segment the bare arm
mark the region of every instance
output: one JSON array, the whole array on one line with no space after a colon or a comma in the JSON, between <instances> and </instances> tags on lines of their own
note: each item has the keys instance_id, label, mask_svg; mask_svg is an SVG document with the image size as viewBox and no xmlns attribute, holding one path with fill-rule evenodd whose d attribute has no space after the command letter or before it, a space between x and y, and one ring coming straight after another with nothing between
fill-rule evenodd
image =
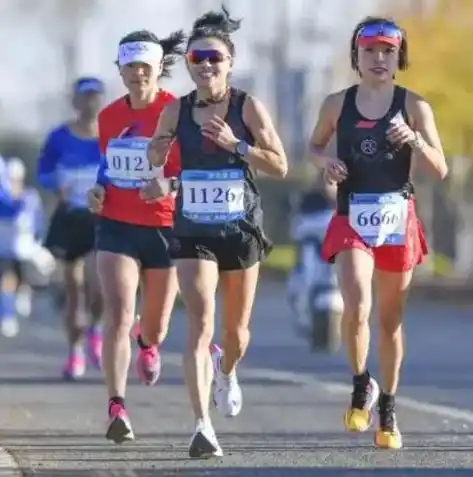
<instances>
[{"instance_id":1,"label":"bare arm","mask_svg":"<svg viewBox=\"0 0 473 477\"><path fill-rule=\"evenodd\" d=\"M180 100L176 100L166 106L161 113L156 130L148 146L147 157L150 163L155 166L160 167L165 165L170 148L175 138L180 106Z\"/></svg>"},{"instance_id":2,"label":"bare arm","mask_svg":"<svg viewBox=\"0 0 473 477\"><path fill-rule=\"evenodd\" d=\"M243 108L243 120L252 134L255 140L255 146L250 147L248 153L244 159L256 169L258 169L274 177L284 178L287 174L288 168L287 158L280 137L276 131L271 118L267 110L260 101L252 97L248 96Z\"/></svg>"},{"instance_id":3,"label":"bare arm","mask_svg":"<svg viewBox=\"0 0 473 477\"><path fill-rule=\"evenodd\" d=\"M427 171L434 176L440 179L444 179L448 173L448 169L438 131L436 125L432 109L428 102L419 96L409 93L407 105L408 114L412 117L414 130L420 133L421 139L413 144L413 151L415 160L424 165Z\"/></svg>"},{"instance_id":4,"label":"bare arm","mask_svg":"<svg viewBox=\"0 0 473 477\"><path fill-rule=\"evenodd\" d=\"M336 93L327 96L323 102L320 110L317 122L312 134L309 145L310 153L310 160L316 167L324 167L327 161L326 152L326 148L336 129L336 125L340 111L343 98L343 93Z\"/></svg>"}]
</instances>

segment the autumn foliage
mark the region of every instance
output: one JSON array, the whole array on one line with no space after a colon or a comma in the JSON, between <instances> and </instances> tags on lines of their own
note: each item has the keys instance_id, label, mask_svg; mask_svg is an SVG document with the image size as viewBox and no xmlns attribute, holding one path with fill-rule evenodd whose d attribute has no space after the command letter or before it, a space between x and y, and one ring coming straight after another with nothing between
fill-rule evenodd
<instances>
[{"instance_id":1,"label":"autumn foliage","mask_svg":"<svg viewBox=\"0 0 473 477\"><path fill-rule=\"evenodd\" d=\"M434 7L422 12L415 10L404 10L396 14L396 19L407 30L408 36L409 54L411 66L407 72L399 74L399 83L424 96L433 107L445 150L448 155L465 155L473 158L473 0L438 0Z\"/></svg>"}]
</instances>

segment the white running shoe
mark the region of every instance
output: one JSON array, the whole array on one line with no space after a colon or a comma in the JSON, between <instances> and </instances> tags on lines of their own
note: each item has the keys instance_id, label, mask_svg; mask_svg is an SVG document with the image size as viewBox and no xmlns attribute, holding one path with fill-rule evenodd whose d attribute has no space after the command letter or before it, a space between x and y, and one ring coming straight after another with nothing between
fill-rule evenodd
<instances>
[{"instance_id":1,"label":"white running shoe","mask_svg":"<svg viewBox=\"0 0 473 477\"><path fill-rule=\"evenodd\" d=\"M16 311L20 317L25 318L29 318L31 314L32 308L32 293L30 288L25 286L21 286L17 292L16 301L15 306L16 304Z\"/></svg>"},{"instance_id":2,"label":"white running shoe","mask_svg":"<svg viewBox=\"0 0 473 477\"><path fill-rule=\"evenodd\" d=\"M222 373L220 364L223 352L218 345L212 345L210 350L211 354L214 371L214 380L212 394L214 403L218 410L226 417L236 417L241 411L243 403L242 391L235 372L230 375L226 375Z\"/></svg>"},{"instance_id":3,"label":"white running shoe","mask_svg":"<svg viewBox=\"0 0 473 477\"><path fill-rule=\"evenodd\" d=\"M192 458L204 458L219 457L223 456L223 452L218 442L215 432L211 423L200 420L196 424L196 429L191 439L189 450L189 456Z\"/></svg>"},{"instance_id":4,"label":"white running shoe","mask_svg":"<svg viewBox=\"0 0 473 477\"><path fill-rule=\"evenodd\" d=\"M1 320L0 325L0 332L4 337L8 338L12 338L18 335L19 331L19 323L17 318L15 317L5 317Z\"/></svg>"}]
</instances>

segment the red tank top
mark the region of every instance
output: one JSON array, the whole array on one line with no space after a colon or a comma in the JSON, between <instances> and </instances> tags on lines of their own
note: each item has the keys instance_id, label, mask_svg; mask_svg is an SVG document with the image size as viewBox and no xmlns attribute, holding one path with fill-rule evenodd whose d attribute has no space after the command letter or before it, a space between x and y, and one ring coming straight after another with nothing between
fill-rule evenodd
<instances>
[{"instance_id":1,"label":"red tank top","mask_svg":"<svg viewBox=\"0 0 473 477\"><path fill-rule=\"evenodd\" d=\"M160 91L157 95L155 101L151 103L144 109L132 109L127 96L120 98L106 107L100 112L98 120L99 128L99 140L102 157L106 154L107 145L111 139L123 136L132 137L151 138L156 128L159 117L164 107L176 99L170 92ZM105 199L100 215L107 218L131 224L158 227L172 227L175 204L174 198L169 195L152 204L148 204L139 197L139 189L120 188L109 183L106 187ZM180 155L178 145L175 141L170 151L166 164L163 168L164 177L177 177L180 172Z\"/></svg>"}]
</instances>

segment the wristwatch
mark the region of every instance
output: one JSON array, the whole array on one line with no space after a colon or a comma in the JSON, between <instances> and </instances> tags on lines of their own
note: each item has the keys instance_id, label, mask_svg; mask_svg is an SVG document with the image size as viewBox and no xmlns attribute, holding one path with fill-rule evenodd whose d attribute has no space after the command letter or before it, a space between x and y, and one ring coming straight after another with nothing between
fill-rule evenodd
<instances>
[{"instance_id":1,"label":"wristwatch","mask_svg":"<svg viewBox=\"0 0 473 477\"><path fill-rule=\"evenodd\" d=\"M169 188L170 192L176 192L179 188L179 183L180 183L179 179L175 178L170 178L169 181Z\"/></svg>"},{"instance_id":2,"label":"wristwatch","mask_svg":"<svg viewBox=\"0 0 473 477\"><path fill-rule=\"evenodd\" d=\"M248 154L250 146L246 141L242 140L240 140L236 145L235 150L235 154L241 159L242 159Z\"/></svg>"}]
</instances>

